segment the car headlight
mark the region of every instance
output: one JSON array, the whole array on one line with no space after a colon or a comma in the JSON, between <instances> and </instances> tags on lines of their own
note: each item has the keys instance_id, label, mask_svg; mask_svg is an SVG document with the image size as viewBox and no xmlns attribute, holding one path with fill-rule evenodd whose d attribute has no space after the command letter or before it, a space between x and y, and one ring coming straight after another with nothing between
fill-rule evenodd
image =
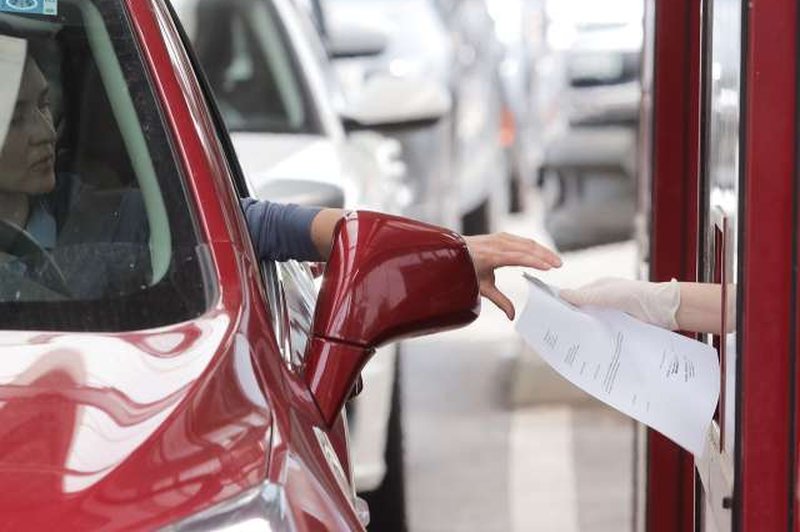
<instances>
[{"instance_id":1,"label":"car headlight","mask_svg":"<svg viewBox=\"0 0 800 532\"><path fill-rule=\"evenodd\" d=\"M163 529L164 531L175 532L205 531L209 530L238 532L243 531L285 531L296 530L291 514L289 510L284 488L279 485L267 482L259 487L249 490L238 496L201 512Z\"/></svg>"}]
</instances>

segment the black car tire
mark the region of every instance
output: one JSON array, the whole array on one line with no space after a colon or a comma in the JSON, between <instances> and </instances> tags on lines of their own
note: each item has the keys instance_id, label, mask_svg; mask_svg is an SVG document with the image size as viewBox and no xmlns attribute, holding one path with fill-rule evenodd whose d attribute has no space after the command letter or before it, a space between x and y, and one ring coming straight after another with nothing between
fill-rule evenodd
<instances>
[{"instance_id":1,"label":"black car tire","mask_svg":"<svg viewBox=\"0 0 800 532\"><path fill-rule=\"evenodd\" d=\"M398 347L395 362L395 375L392 392L390 415L387 430L387 442L385 452L386 474L380 487L373 491L361 494L369 505L371 518L368 528L369 532L406 532L407 526L404 463L404 444L403 440L400 348Z\"/></svg>"}]
</instances>

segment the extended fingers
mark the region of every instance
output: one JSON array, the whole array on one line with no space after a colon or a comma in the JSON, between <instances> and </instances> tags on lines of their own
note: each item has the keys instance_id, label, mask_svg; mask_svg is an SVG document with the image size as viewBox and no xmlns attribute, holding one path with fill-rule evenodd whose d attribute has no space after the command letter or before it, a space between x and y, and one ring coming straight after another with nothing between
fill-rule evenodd
<instances>
[{"instance_id":1,"label":"extended fingers","mask_svg":"<svg viewBox=\"0 0 800 532\"><path fill-rule=\"evenodd\" d=\"M510 299L505 296L494 284L488 284L481 287L481 294L492 302L505 313L509 320L513 320L515 315L515 310L513 304Z\"/></svg>"},{"instance_id":2,"label":"extended fingers","mask_svg":"<svg viewBox=\"0 0 800 532\"><path fill-rule=\"evenodd\" d=\"M555 252L533 240L509 233L502 232L495 235L497 239L503 243L503 251L515 251L537 257L544 261L552 267L561 267L562 261Z\"/></svg>"},{"instance_id":3,"label":"extended fingers","mask_svg":"<svg viewBox=\"0 0 800 532\"><path fill-rule=\"evenodd\" d=\"M492 251L491 260L493 267L512 266L528 266L543 269L548 269L554 267L560 267L562 263L561 259L551 250L533 240L506 233L497 233L487 237L491 243L490 246Z\"/></svg>"},{"instance_id":4,"label":"extended fingers","mask_svg":"<svg viewBox=\"0 0 800 532\"><path fill-rule=\"evenodd\" d=\"M571 304L579 307L584 306L590 303L590 298L587 297L586 291L579 289L563 289L559 291L559 296L564 300Z\"/></svg>"},{"instance_id":5,"label":"extended fingers","mask_svg":"<svg viewBox=\"0 0 800 532\"><path fill-rule=\"evenodd\" d=\"M596 305L623 308L619 306L624 304L625 300L635 296L640 283L634 281L610 277L599 279L576 289L562 289L559 293L560 297L571 304L578 306Z\"/></svg>"},{"instance_id":6,"label":"extended fingers","mask_svg":"<svg viewBox=\"0 0 800 532\"><path fill-rule=\"evenodd\" d=\"M555 266L551 261L539 254L534 254L522 251L498 251L491 255L491 264L493 268L512 266L528 267L543 270L549 270Z\"/></svg>"}]
</instances>

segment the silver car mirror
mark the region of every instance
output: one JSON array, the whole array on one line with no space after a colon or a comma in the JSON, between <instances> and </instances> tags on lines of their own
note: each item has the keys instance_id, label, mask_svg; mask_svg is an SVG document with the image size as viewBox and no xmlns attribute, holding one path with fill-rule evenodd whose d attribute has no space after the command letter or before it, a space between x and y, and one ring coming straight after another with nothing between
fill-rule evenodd
<instances>
[{"instance_id":1,"label":"silver car mirror","mask_svg":"<svg viewBox=\"0 0 800 532\"><path fill-rule=\"evenodd\" d=\"M380 30L352 22L334 21L328 27L326 38L326 48L331 58L342 58L365 57L379 55L386 49L388 42L387 35Z\"/></svg>"},{"instance_id":2,"label":"silver car mirror","mask_svg":"<svg viewBox=\"0 0 800 532\"><path fill-rule=\"evenodd\" d=\"M342 116L348 130L412 127L416 124L435 122L447 115L452 107L452 98L447 88L441 83L428 79L412 77L400 77L387 74L375 74L367 79L358 94L354 95Z\"/></svg>"}]
</instances>

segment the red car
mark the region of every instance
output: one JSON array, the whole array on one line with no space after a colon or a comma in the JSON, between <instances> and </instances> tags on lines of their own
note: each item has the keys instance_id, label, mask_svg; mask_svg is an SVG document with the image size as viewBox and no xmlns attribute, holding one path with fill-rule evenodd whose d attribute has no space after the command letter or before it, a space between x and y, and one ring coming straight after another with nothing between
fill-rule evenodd
<instances>
[{"instance_id":1,"label":"red car","mask_svg":"<svg viewBox=\"0 0 800 532\"><path fill-rule=\"evenodd\" d=\"M290 316L291 299L272 264L258 264L239 204L245 188L228 137L165 0L5 0L0 7L0 142L5 141L0 157L0 495L4 529L209 529L253 526L275 530L361 529L369 516L352 489L343 405L353 392L360 370L379 344L464 324L477 317L479 298L474 268L463 240L453 233L404 219L369 213L353 213L340 224L311 323L298 337L298 320Z\"/></svg>"}]
</instances>

